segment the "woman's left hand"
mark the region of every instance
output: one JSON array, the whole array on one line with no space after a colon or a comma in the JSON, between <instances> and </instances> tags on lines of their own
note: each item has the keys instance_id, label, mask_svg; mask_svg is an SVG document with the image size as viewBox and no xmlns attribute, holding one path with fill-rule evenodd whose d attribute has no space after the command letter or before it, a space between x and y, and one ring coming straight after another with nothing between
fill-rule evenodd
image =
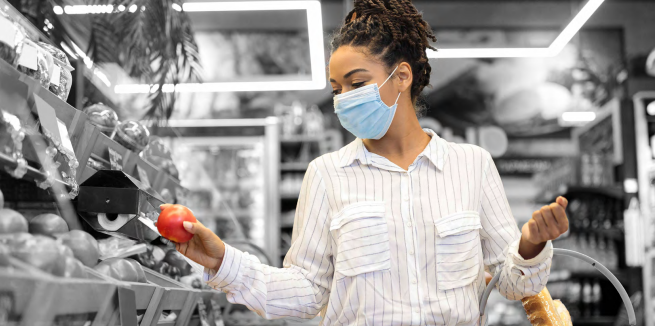
<instances>
[{"instance_id":1,"label":"woman's left hand","mask_svg":"<svg viewBox=\"0 0 655 326\"><path fill-rule=\"evenodd\" d=\"M556 199L556 202L546 206L544 206L539 210L534 212L531 219L522 227L522 239L534 245L541 245L550 240L554 240L567 231L569 227L569 222L565 210L568 204L568 200L561 196Z\"/></svg>"}]
</instances>

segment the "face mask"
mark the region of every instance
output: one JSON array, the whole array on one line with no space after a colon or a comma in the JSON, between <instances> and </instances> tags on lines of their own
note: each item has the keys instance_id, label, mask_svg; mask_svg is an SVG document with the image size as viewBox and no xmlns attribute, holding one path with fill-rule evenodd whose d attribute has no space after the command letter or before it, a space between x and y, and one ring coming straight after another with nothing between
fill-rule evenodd
<instances>
[{"instance_id":1,"label":"face mask","mask_svg":"<svg viewBox=\"0 0 655 326\"><path fill-rule=\"evenodd\" d=\"M397 107L397 102L400 96L400 93L393 106L389 107L382 101L379 90L393 75L398 67L396 68L382 85L372 84L338 95L334 96L334 103L335 111L343 127L360 139L380 139L386 134L395 114Z\"/></svg>"}]
</instances>

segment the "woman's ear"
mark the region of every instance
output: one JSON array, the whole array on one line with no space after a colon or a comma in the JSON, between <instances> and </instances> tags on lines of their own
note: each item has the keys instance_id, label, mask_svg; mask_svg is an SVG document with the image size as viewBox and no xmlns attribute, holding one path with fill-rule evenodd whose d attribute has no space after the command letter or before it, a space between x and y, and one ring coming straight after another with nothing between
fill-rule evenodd
<instances>
[{"instance_id":1,"label":"woman's ear","mask_svg":"<svg viewBox=\"0 0 655 326\"><path fill-rule=\"evenodd\" d=\"M400 92L404 92L411 87L413 78L411 66L406 62L402 62L398 67L396 74L398 78L398 84Z\"/></svg>"}]
</instances>

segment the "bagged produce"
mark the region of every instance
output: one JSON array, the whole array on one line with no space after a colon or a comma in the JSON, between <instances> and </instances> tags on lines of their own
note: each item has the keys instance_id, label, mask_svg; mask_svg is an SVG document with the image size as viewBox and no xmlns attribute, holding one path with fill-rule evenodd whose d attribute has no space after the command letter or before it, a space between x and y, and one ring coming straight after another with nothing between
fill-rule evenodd
<instances>
[{"instance_id":1,"label":"bagged produce","mask_svg":"<svg viewBox=\"0 0 655 326\"><path fill-rule=\"evenodd\" d=\"M118 117L115 111L111 108L107 106L102 103L97 103L83 109L83 112L87 114L90 122L95 126L103 133L109 137L113 137L116 125L118 124Z\"/></svg>"},{"instance_id":2,"label":"bagged produce","mask_svg":"<svg viewBox=\"0 0 655 326\"><path fill-rule=\"evenodd\" d=\"M25 39L25 35L17 25L12 21L4 13L0 11L0 59L15 67L16 67L20 53L21 53L23 44Z\"/></svg>"},{"instance_id":3,"label":"bagged produce","mask_svg":"<svg viewBox=\"0 0 655 326\"><path fill-rule=\"evenodd\" d=\"M113 138L116 142L122 145L126 148L139 154L148 144L150 136L149 131L144 125L136 121L129 120L120 123L116 128L115 134Z\"/></svg>"},{"instance_id":4,"label":"bagged produce","mask_svg":"<svg viewBox=\"0 0 655 326\"><path fill-rule=\"evenodd\" d=\"M54 65L54 61L52 56L49 52L30 40L26 39L18 62L18 70L24 74L39 81L44 88L49 88L50 82L51 72Z\"/></svg>"},{"instance_id":5,"label":"bagged produce","mask_svg":"<svg viewBox=\"0 0 655 326\"><path fill-rule=\"evenodd\" d=\"M74 70L70 63L66 54L61 50L52 45L40 41L39 45L53 56L54 65L53 68L49 88L50 91L61 99L66 101L69 95L72 85L72 71Z\"/></svg>"}]
</instances>

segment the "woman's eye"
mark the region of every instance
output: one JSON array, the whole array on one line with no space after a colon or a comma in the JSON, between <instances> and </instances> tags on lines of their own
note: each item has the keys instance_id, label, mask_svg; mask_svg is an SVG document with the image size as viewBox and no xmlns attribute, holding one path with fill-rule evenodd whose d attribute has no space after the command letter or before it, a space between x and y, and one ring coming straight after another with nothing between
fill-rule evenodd
<instances>
[{"instance_id":1,"label":"woman's eye","mask_svg":"<svg viewBox=\"0 0 655 326\"><path fill-rule=\"evenodd\" d=\"M333 90L332 93L334 95L339 95L341 91L342 90L340 90L336 89L338 90Z\"/></svg>"},{"instance_id":2,"label":"woman's eye","mask_svg":"<svg viewBox=\"0 0 655 326\"><path fill-rule=\"evenodd\" d=\"M360 82L358 83L354 83L351 85L355 88L358 88L364 85L364 82Z\"/></svg>"}]
</instances>

